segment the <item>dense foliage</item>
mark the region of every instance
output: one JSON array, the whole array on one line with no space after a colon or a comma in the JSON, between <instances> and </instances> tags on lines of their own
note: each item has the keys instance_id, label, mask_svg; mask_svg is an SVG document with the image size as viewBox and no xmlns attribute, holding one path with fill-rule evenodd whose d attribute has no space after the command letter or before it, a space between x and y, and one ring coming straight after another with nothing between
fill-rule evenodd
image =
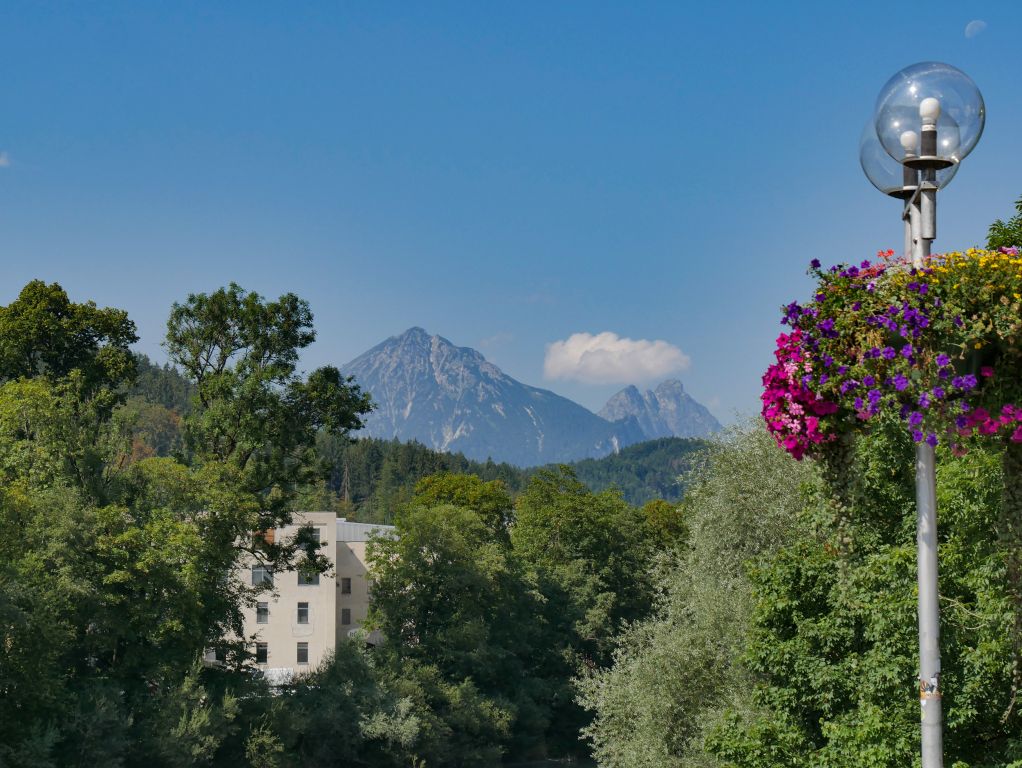
<instances>
[{"instance_id":1,"label":"dense foliage","mask_svg":"<svg viewBox=\"0 0 1022 768\"><path fill-rule=\"evenodd\" d=\"M677 508L661 501L638 510L612 491L593 493L565 467L531 477L503 465L476 465L413 445L347 438L369 406L368 397L331 367L301 377L295 370L299 351L314 338L310 308L292 294L271 302L233 285L172 307L166 346L174 364L159 367L130 352L135 327L122 311L73 303L60 286L33 282L0 315L0 746L1 766L327 766L490 765L507 756L584 753L577 731L587 716L574 702L577 665L604 663L620 623L644 616L650 606L649 564L654 550L673 547L685 527ZM293 510L333 492L339 465L349 493L359 488L397 520L399 537L377 541L374 618L387 640L375 653L344 641L326 663L288 688L271 692L254 671L239 612L260 590L232 577L241 562L253 557L273 568L323 569L328 565L306 528L291 542L252 534L287 523ZM224 664L204 663L208 650L217 651ZM559 546L546 547L554 525ZM338 510L354 502L333 497Z\"/></svg>"},{"instance_id":2,"label":"dense foliage","mask_svg":"<svg viewBox=\"0 0 1022 768\"><path fill-rule=\"evenodd\" d=\"M588 672L581 681L582 701L597 717L586 731L600 764L617 768L716 765L716 761L705 753L705 740L725 709L749 713L750 675L739 662L746 647L747 626L756 600L747 568L767 563L792 535L805 495L818 481L810 466L797 464L778 452L764 432L728 433L712 446L705 469L686 495L683 514L688 530L680 551L659 561L655 574L661 591L655 615L630 625L619 640L611 668Z\"/></svg>"},{"instance_id":3,"label":"dense foliage","mask_svg":"<svg viewBox=\"0 0 1022 768\"><path fill-rule=\"evenodd\" d=\"M856 447L849 507L835 507L833 489L815 464L797 463L772 447L764 433L755 429L720 446L684 504L691 532L685 552L661 571L666 592L654 616L631 626L622 638L612 669L586 677L583 700L597 716L588 733L602 766L637 766L890 766L911 764L918 751L917 645L915 607L915 529L911 440L894 416L886 418ZM1013 677L1013 626L1016 619L1002 538L992 533L1000 527L1000 447L977 447L962 458L941 451L938 490L940 521L943 677L948 766L1010 766L1022 758L1017 691Z\"/></svg>"},{"instance_id":4,"label":"dense foliage","mask_svg":"<svg viewBox=\"0 0 1022 768\"><path fill-rule=\"evenodd\" d=\"M708 444L703 439L670 437L646 441L622 448L619 452L600 459L588 459L576 462L572 466L578 478L595 492L616 487L629 503L637 505L657 499L678 503L684 494L687 480L692 471L700 465L702 455Z\"/></svg>"},{"instance_id":5,"label":"dense foliage","mask_svg":"<svg viewBox=\"0 0 1022 768\"><path fill-rule=\"evenodd\" d=\"M311 319L303 302L291 296L269 303L234 286L176 307L168 329L171 351L197 394L183 420L183 454L161 456L139 449L140 402L163 409L138 397L126 405L137 362L127 346L136 340L133 325L122 311L72 303L59 285L29 283L15 302L0 309L0 643L0 762L13 765L201 764L210 762L239 716L240 690L250 686L244 674L219 687L195 664L208 648L219 646L236 670L246 663L239 612L250 591L229 577L256 530L289 520L289 503L315 465L311 452L316 431L356 428L367 404L359 391L327 369L302 380L293 373L296 350L311 340ZM256 554L270 565L283 567L297 560L294 546L262 546ZM323 567L317 552L300 550L309 567Z\"/></svg>"},{"instance_id":6,"label":"dense foliage","mask_svg":"<svg viewBox=\"0 0 1022 768\"><path fill-rule=\"evenodd\" d=\"M627 504L614 492L591 493L567 468L540 471L514 505L500 483L467 476L443 475L421 481L414 498L397 519L397 537L376 540L369 550L375 584L370 618L388 640L377 652L389 668L433 676L447 685L464 685L480 708L472 730L460 730L473 759L449 758L448 765L474 764L505 754L521 757L582 753L578 730L587 719L574 700L573 676L580 666L597 667L607 663L613 638L625 621L643 617L650 610L652 591L649 576L653 553L665 528L655 528L641 510Z\"/></svg>"}]
</instances>

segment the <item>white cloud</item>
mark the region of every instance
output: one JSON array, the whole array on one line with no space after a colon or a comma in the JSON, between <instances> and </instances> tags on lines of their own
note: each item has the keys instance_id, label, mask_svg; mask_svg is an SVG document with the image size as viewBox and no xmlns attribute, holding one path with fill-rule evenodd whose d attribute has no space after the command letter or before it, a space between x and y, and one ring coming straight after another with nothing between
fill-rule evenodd
<instances>
[{"instance_id":1,"label":"white cloud","mask_svg":"<svg viewBox=\"0 0 1022 768\"><path fill-rule=\"evenodd\" d=\"M8 152L2 151L0 154L0 168L5 168L10 166L10 158Z\"/></svg>"},{"instance_id":2,"label":"white cloud","mask_svg":"<svg viewBox=\"0 0 1022 768\"><path fill-rule=\"evenodd\" d=\"M985 21L976 19L969 22L965 27L964 34L966 38L973 38L985 30L988 24Z\"/></svg>"},{"instance_id":3,"label":"white cloud","mask_svg":"<svg viewBox=\"0 0 1022 768\"><path fill-rule=\"evenodd\" d=\"M691 360L679 348L665 341L637 340L623 338L612 332L595 333L573 333L568 339L547 344L543 375L548 379L571 379L587 383L601 384L612 383L636 383L658 378L688 368Z\"/></svg>"}]
</instances>

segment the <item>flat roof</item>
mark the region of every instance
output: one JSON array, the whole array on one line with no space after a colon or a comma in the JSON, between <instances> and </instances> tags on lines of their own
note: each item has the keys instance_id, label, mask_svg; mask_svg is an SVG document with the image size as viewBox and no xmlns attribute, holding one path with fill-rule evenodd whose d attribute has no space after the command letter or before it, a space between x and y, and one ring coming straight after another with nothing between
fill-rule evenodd
<instances>
[{"instance_id":1,"label":"flat roof","mask_svg":"<svg viewBox=\"0 0 1022 768\"><path fill-rule=\"evenodd\" d=\"M338 518L337 522L336 541L341 542L367 542L372 535L386 535L395 530L395 526L369 523L350 522L342 518Z\"/></svg>"}]
</instances>

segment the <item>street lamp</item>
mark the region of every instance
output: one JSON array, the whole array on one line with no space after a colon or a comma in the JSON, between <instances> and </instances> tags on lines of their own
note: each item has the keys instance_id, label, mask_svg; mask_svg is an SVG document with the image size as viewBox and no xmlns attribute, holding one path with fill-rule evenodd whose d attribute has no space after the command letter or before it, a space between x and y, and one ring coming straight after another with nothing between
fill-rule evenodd
<instances>
[{"instance_id":1,"label":"street lamp","mask_svg":"<svg viewBox=\"0 0 1022 768\"><path fill-rule=\"evenodd\" d=\"M977 144L985 124L985 107L981 93L971 79L957 68L938 62L924 62L907 67L893 76L879 93L871 126L867 126L860 144L860 162L871 183L886 194L903 200L907 251L915 268L922 268L936 234L936 192L952 179L959 164ZM922 768L943 768L940 672L935 471L935 451L927 442L919 442L916 451L917 552Z\"/></svg>"}]
</instances>

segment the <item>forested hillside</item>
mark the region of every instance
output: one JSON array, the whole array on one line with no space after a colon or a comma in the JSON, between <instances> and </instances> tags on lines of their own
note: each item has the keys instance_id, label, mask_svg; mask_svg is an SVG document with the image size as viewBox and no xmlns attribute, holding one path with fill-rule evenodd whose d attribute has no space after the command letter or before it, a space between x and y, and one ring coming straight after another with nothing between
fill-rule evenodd
<instances>
[{"instance_id":1,"label":"forested hillside","mask_svg":"<svg viewBox=\"0 0 1022 768\"><path fill-rule=\"evenodd\" d=\"M698 465L708 445L708 441L692 438L661 438L640 443L624 448L620 452L598 460L585 460L572 465L578 478L595 492L613 487L619 489L630 504L642 504L655 498L678 502L683 495L687 477Z\"/></svg>"}]
</instances>

